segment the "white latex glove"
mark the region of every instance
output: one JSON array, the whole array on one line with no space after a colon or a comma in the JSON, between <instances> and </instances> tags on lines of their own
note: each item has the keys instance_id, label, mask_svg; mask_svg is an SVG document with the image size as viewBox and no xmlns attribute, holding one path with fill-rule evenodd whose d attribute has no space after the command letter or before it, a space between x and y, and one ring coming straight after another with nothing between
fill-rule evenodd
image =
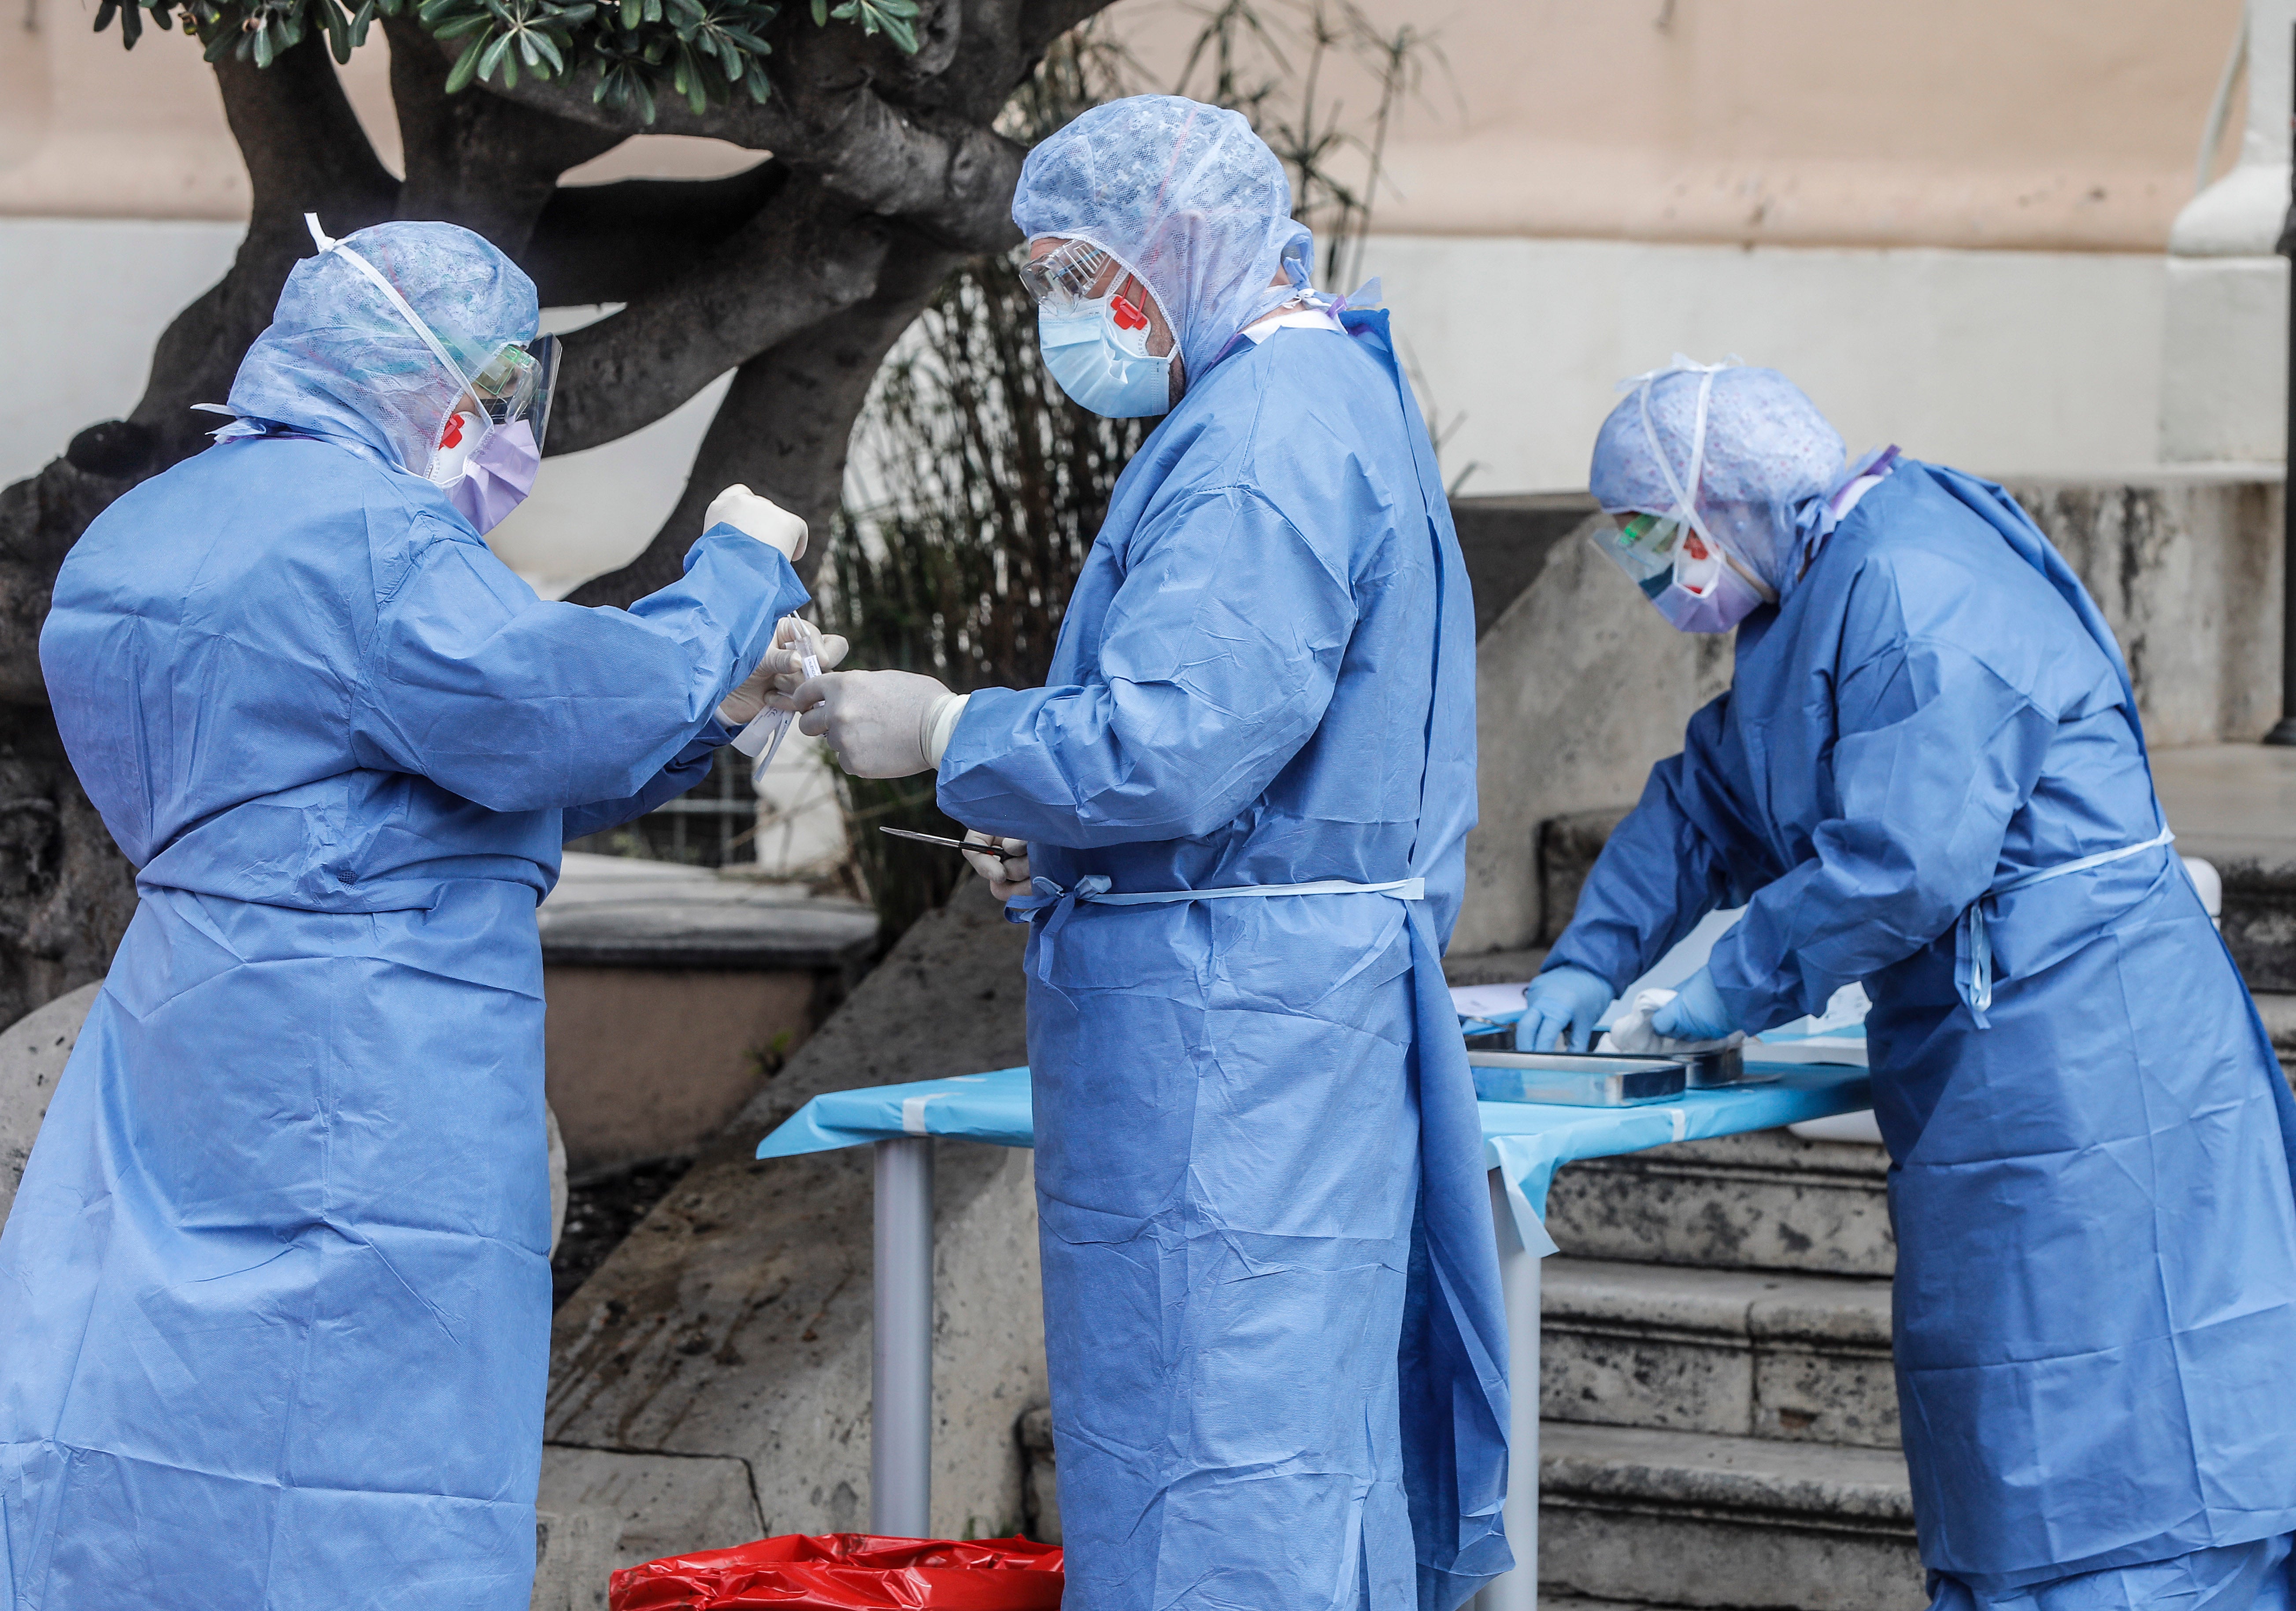
<instances>
[{"instance_id":1,"label":"white latex glove","mask_svg":"<svg viewBox=\"0 0 2296 1611\"><path fill-rule=\"evenodd\" d=\"M979 851L968 849L961 852L970 867L989 882L992 893L998 901L1007 901L1032 887L1028 842L1018 839L990 834L980 830L968 829L963 837L968 845L978 844L987 848Z\"/></svg>"},{"instance_id":2,"label":"white latex glove","mask_svg":"<svg viewBox=\"0 0 2296 1611\"><path fill-rule=\"evenodd\" d=\"M802 684L791 697L800 711L800 730L808 736L826 737L842 769L851 776L884 778L906 777L933 769L929 758L931 727L943 702L959 698L933 678L908 672L882 670L828 673Z\"/></svg>"},{"instance_id":3,"label":"white latex glove","mask_svg":"<svg viewBox=\"0 0 2296 1611\"><path fill-rule=\"evenodd\" d=\"M1596 1050L1648 1056L1667 1056L1715 1049L1726 1049L1743 1044L1747 1037L1740 1031L1712 1038L1683 1038L1662 1033L1655 1021L1678 1000L1677 990L1654 988L1639 992L1629 1013L1620 1020L1596 1047Z\"/></svg>"},{"instance_id":4,"label":"white latex glove","mask_svg":"<svg viewBox=\"0 0 2296 1611\"><path fill-rule=\"evenodd\" d=\"M806 553L808 531L805 521L737 483L722 489L705 511L704 530L723 522L777 550L793 563Z\"/></svg>"},{"instance_id":5,"label":"white latex glove","mask_svg":"<svg viewBox=\"0 0 2296 1611\"><path fill-rule=\"evenodd\" d=\"M800 617L784 616L776 625L773 643L751 675L718 706L718 717L727 726L738 728L753 719L767 706L791 711L798 710L792 695L805 679L800 655L808 643L822 670L835 670L850 648L843 636L824 633Z\"/></svg>"}]
</instances>

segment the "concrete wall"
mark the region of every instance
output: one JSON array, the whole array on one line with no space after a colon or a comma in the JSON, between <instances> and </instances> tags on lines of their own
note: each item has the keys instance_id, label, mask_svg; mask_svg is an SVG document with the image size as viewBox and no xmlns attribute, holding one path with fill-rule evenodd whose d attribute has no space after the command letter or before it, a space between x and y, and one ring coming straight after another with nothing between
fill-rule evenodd
<instances>
[{"instance_id":1,"label":"concrete wall","mask_svg":"<svg viewBox=\"0 0 2296 1611\"><path fill-rule=\"evenodd\" d=\"M1632 803L1654 761L1678 751L1688 715L1729 683L1731 639L1674 633L1582 537L1557 544L1538 577L1479 644L1480 826L1469 844L1468 890L1451 956L1528 946L1542 927L1536 855L1538 824L1566 813ZM2150 742L2158 748L2258 737L2280 714L2281 487L2208 473L2161 473L2121 484L2013 483L2013 490L2080 574L2125 648Z\"/></svg>"},{"instance_id":2,"label":"concrete wall","mask_svg":"<svg viewBox=\"0 0 2296 1611\"><path fill-rule=\"evenodd\" d=\"M1785 371L1826 411L1854 452L1893 440L1916 456L1997 473L2118 478L2153 462L2158 423L2165 268L2159 255L1993 251L1760 248L1599 240L1382 235L1370 243L1365 270L1381 275L1402 353L1442 445L1446 481L1473 495L1583 488L1598 424L1618 400L1617 381L1664 365L1677 350L1710 362L1731 356Z\"/></svg>"}]
</instances>

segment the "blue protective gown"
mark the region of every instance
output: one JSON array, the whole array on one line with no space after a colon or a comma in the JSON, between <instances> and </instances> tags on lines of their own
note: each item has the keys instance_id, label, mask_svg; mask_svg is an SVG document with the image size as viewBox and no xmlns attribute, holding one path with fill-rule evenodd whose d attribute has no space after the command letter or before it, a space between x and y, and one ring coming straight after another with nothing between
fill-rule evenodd
<instances>
[{"instance_id":1,"label":"blue protective gown","mask_svg":"<svg viewBox=\"0 0 2296 1611\"><path fill-rule=\"evenodd\" d=\"M723 731L711 713L804 594L780 554L722 525L694 545L684 579L624 612L539 602L432 486L349 442L275 436L222 444L128 492L94 523L62 567L41 651L61 731L84 786L138 873L140 905L54 1096L0 1243L0 1605L22 1611L348 1611L352 1607L522 1611L529 1597L550 1308L541 960L534 907L555 880L562 840L631 817L697 780Z\"/></svg>"},{"instance_id":2,"label":"blue protective gown","mask_svg":"<svg viewBox=\"0 0 2296 1611\"><path fill-rule=\"evenodd\" d=\"M963 823L1028 839L1041 884L1029 948L1029 1029L1048 1349L1070 1611L1452 1607L1509 1562L1504 1541L1505 1349L1473 1090L1438 958L1457 911L1474 799L1472 605L1430 444L1394 363L1382 316L1349 316L1349 332L1283 328L1197 381L1128 465L1070 603L1046 687L974 693L939 770L939 803ZM1132 893L1333 880L1379 883L1425 875L1425 900L1355 893L1111 907L1050 897L1090 877Z\"/></svg>"},{"instance_id":3,"label":"blue protective gown","mask_svg":"<svg viewBox=\"0 0 2296 1611\"><path fill-rule=\"evenodd\" d=\"M1985 1598L2070 1575L2251 1542L2296 1529L2296 1205L2289 1175L2296 1110L2242 982L2170 847L1990 896L2030 874L2153 838L2161 827L2128 677L2108 632L2064 563L1998 488L1909 462L1863 497L1784 604L1740 627L1734 688L1693 718L1683 753L1657 766L1639 805L1611 838L1547 966L1577 965L1623 986L1716 905L1749 901L1744 919L1714 947L1711 974L1739 1023L1754 1031L1821 1007L1836 987L1860 979L1874 1002L1866 1025L1898 1247L1894 1353L1923 1560ZM1972 949L1964 910L1984 901L1996 984L1984 1026L1963 990ZM2094 1583L2062 1604L2120 1603Z\"/></svg>"}]
</instances>

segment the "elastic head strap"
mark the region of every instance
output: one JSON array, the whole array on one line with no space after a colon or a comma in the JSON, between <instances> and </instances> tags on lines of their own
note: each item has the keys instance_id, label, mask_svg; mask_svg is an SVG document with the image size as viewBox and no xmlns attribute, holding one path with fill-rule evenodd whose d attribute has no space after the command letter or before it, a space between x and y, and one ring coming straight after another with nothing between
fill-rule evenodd
<instances>
[{"instance_id":1,"label":"elastic head strap","mask_svg":"<svg viewBox=\"0 0 2296 1611\"><path fill-rule=\"evenodd\" d=\"M1702 480L1704 443L1710 393L1715 376L1722 365L1699 365L1678 355L1671 366L1640 376L1636 399L1649 447L1675 502L1675 513L1710 544L1715 541L1695 508L1694 495ZM1671 373L1700 373L1701 378L1694 414L1693 442L1686 484L1676 475L1656 431L1649 400L1656 381Z\"/></svg>"},{"instance_id":2,"label":"elastic head strap","mask_svg":"<svg viewBox=\"0 0 2296 1611\"><path fill-rule=\"evenodd\" d=\"M474 385L448 350L401 294L364 256L340 240L326 236L315 212L304 214L305 221L314 241L321 253L336 252L349 262L380 291L473 401L479 398Z\"/></svg>"}]
</instances>

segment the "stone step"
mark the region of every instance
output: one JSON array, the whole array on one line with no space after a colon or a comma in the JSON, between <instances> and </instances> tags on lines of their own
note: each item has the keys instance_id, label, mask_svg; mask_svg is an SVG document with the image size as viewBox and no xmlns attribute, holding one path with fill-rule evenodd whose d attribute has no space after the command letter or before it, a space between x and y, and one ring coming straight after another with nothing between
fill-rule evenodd
<instances>
[{"instance_id":1,"label":"stone step","mask_svg":"<svg viewBox=\"0 0 2296 1611\"><path fill-rule=\"evenodd\" d=\"M1711 1270L1556 1257L1545 1261L1542 1272L1541 1414L1551 1420L1876 1448L1897 1448L1900 1436L1890 1348L1890 1283L1871 1278Z\"/></svg>"},{"instance_id":2,"label":"stone step","mask_svg":"<svg viewBox=\"0 0 2296 1611\"><path fill-rule=\"evenodd\" d=\"M1919 1611L1928 1603L1916 1550L1908 1478L1897 1451L1713 1434L1548 1421L1542 1425L1539 1564L1542 1595L1691 1607L1794 1607L1800 1611Z\"/></svg>"},{"instance_id":3,"label":"stone step","mask_svg":"<svg viewBox=\"0 0 2296 1611\"><path fill-rule=\"evenodd\" d=\"M1894 1270L1894 1246L1884 1196L1888 1157L1882 1147L1849 1142L1806 1140L1779 1130L1665 1146L1635 1155L1574 1163L1560 1170L1549 1195L1546 1226L1563 1253L1577 1257L1631 1262L1866 1277L1889 1277Z\"/></svg>"}]
</instances>

